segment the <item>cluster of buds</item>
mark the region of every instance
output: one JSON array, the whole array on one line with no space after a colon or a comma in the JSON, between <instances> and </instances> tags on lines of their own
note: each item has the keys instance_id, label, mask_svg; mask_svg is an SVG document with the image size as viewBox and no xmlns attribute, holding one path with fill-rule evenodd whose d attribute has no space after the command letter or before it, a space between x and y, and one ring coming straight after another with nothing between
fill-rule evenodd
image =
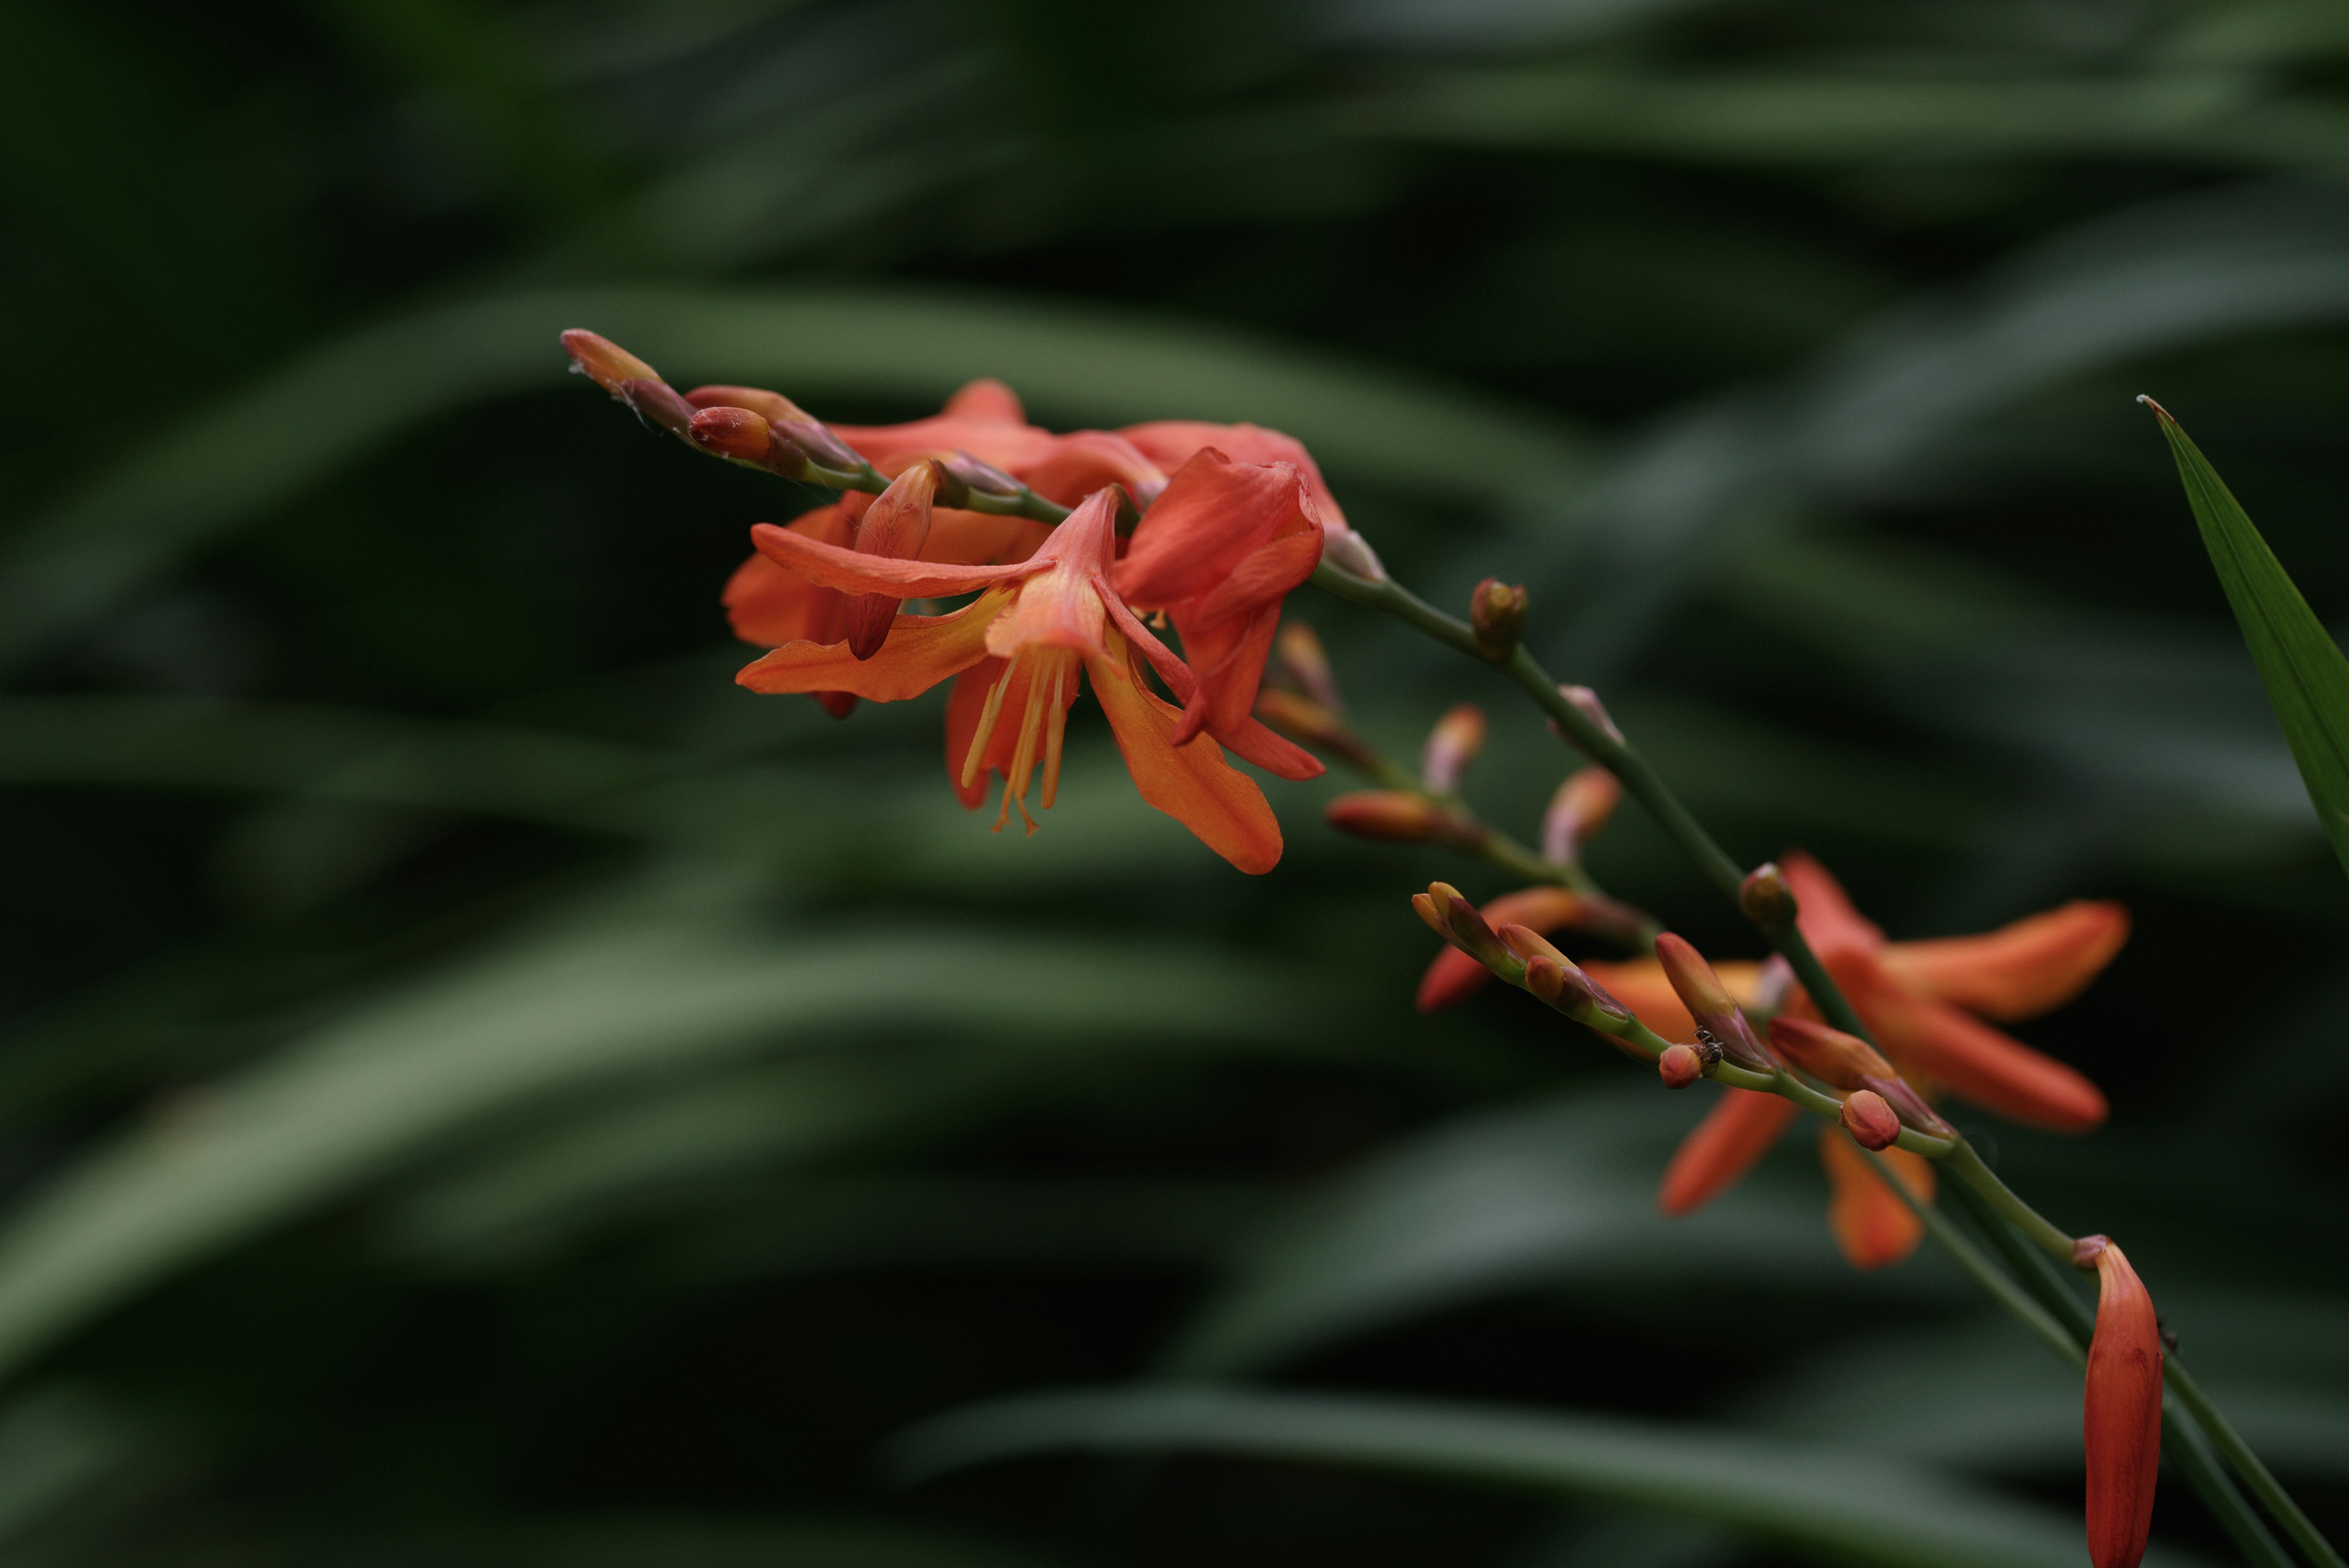
<instances>
[{"instance_id":1,"label":"cluster of buds","mask_svg":"<svg viewBox=\"0 0 2349 1568\"><path fill-rule=\"evenodd\" d=\"M641 416L698 451L790 478L837 488L880 488L867 462L823 423L778 393L755 388L713 385L678 394L647 363L595 333L574 328L561 335L575 368Z\"/></svg>"},{"instance_id":2,"label":"cluster of buds","mask_svg":"<svg viewBox=\"0 0 2349 1568\"><path fill-rule=\"evenodd\" d=\"M1516 922L1505 923L1496 930L1455 888L1440 880L1412 898L1413 909L1424 923L1455 950L1507 984L1525 990L1572 1021L1596 1032L1640 1060L1653 1061L1667 1049L1667 1044L1640 1023L1631 1010L1534 929Z\"/></svg>"}]
</instances>

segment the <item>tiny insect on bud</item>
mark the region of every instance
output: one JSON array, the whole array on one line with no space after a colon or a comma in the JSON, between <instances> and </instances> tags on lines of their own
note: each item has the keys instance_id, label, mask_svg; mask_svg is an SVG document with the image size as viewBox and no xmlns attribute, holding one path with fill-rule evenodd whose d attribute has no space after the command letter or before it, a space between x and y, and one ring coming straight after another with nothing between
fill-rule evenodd
<instances>
[{"instance_id":1,"label":"tiny insect on bud","mask_svg":"<svg viewBox=\"0 0 2349 1568\"><path fill-rule=\"evenodd\" d=\"M1676 1090L1687 1087L1703 1076L1704 1060L1692 1046L1685 1044L1676 1044L1668 1047L1660 1056L1656 1064L1665 1087Z\"/></svg>"},{"instance_id":2,"label":"tiny insect on bud","mask_svg":"<svg viewBox=\"0 0 2349 1568\"><path fill-rule=\"evenodd\" d=\"M1527 615L1528 597L1526 587L1506 585L1496 578L1486 577L1472 591L1470 602L1470 627L1478 648L1486 659L1497 663L1508 660L1519 644Z\"/></svg>"},{"instance_id":3,"label":"tiny insect on bud","mask_svg":"<svg viewBox=\"0 0 2349 1568\"><path fill-rule=\"evenodd\" d=\"M1889 1079L1899 1076L1889 1062L1863 1039L1813 1021L1781 1015L1770 1020L1767 1041L1775 1052L1802 1071L1836 1088L1847 1091L1860 1089L1871 1077Z\"/></svg>"},{"instance_id":4,"label":"tiny insect on bud","mask_svg":"<svg viewBox=\"0 0 2349 1568\"><path fill-rule=\"evenodd\" d=\"M1561 697L1602 733L1619 744L1624 743L1625 739L1595 691L1587 686L1561 684L1558 689Z\"/></svg>"},{"instance_id":5,"label":"tiny insect on bud","mask_svg":"<svg viewBox=\"0 0 2349 1568\"><path fill-rule=\"evenodd\" d=\"M1582 848L1607 825L1621 797L1621 785L1614 774L1602 768L1592 766L1578 769L1559 785L1546 812L1543 827L1543 853L1547 859L1563 865L1578 861Z\"/></svg>"},{"instance_id":6,"label":"tiny insect on bud","mask_svg":"<svg viewBox=\"0 0 2349 1568\"><path fill-rule=\"evenodd\" d=\"M905 471L866 508L857 523L854 546L860 553L895 559L917 557L928 535L937 471L929 462L917 462ZM885 595L868 593L850 597L845 607L844 625L850 651L858 660L869 659L881 651L894 626L901 600Z\"/></svg>"},{"instance_id":7,"label":"tiny insect on bud","mask_svg":"<svg viewBox=\"0 0 2349 1568\"><path fill-rule=\"evenodd\" d=\"M1890 1106L1879 1096L1868 1089L1858 1089L1849 1095L1843 1103L1839 1119L1854 1140L1864 1148L1876 1152L1893 1146L1901 1131L1901 1123Z\"/></svg>"},{"instance_id":8,"label":"tiny insect on bud","mask_svg":"<svg viewBox=\"0 0 2349 1568\"><path fill-rule=\"evenodd\" d=\"M1429 791L1445 794L1455 793L1465 773L1481 751L1486 735L1486 719L1480 707L1473 703L1461 703L1449 710L1431 730L1423 751L1422 776Z\"/></svg>"},{"instance_id":9,"label":"tiny insect on bud","mask_svg":"<svg viewBox=\"0 0 2349 1568\"><path fill-rule=\"evenodd\" d=\"M1344 712L1344 704L1325 648L1310 626L1300 621L1290 621L1280 627L1274 648L1282 671L1305 696L1333 714Z\"/></svg>"},{"instance_id":10,"label":"tiny insect on bud","mask_svg":"<svg viewBox=\"0 0 2349 1568\"><path fill-rule=\"evenodd\" d=\"M1397 790L1371 790L1344 793L1325 806L1325 819L1332 827L1353 836L1383 842L1414 843L1473 844L1478 837L1477 829L1440 803L1415 792Z\"/></svg>"},{"instance_id":11,"label":"tiny insect on bud","mask_svg":"<svg viewBox=\"0 0 2349 1568\"><path fill-rule=\"evenodd\" d=\"M2075 1249L2075 1262L2094 1264L2099 1278L2099 1301L2087 1365L2084 1405L2084 1436L2086 1461L2086 1532L2093 1568L2137 1568L2146 1548L2158 1478L2161 1426L2164 1352L2159 1322L2148 1293L2117 1245L2100 1236L2084 1239Z\"/></svg>"},{"instance_id":12,"label":"tiny insect on bud","mask_svg":"<svg viewBox=\"0 0 2349 1568\"><path fill-rule=\"evenodd\" d=\"M1664 932L1656 939L1656 954L1670 983L1699 1027L1712 1035L1730 1061L1753 1071L1770 1072L1777 1065L1753 1032L1743 1012L1708 961L1692 946L1674 933Z\"/></svg>"},{"instance_id":13,"label":"tiny insect on bud","mask_svg":"<svg viewBox=\"0 0 2349 1568\"><path fill-rule=\"evenodd\" d=\"M619 398L621 384L631 379L659 380L657 373L648 365L596 333L584 329L571 329L561 333L561 342L573 362L574 373L586 375L604 389Z\"/></svg>"},{"instance_id":14,"label":"tiny insect on bud","mask_svg":"<svg viewBox=\"0 0 2349 1568\"><path fill-rule=\"evenodd\" d=\"M761 414L747 409L730 406L702 409L692 416L688 431L690 440L698 446L716 455L736 461L756 463L764 462L773 444L769 423Z\"/></svg>"},{"instance_id":15,"label":"tiny insect on bud","mask_svg":"<svg viewBox=\"0 0 2349 1568\"><path fill-rule=\"evenodd\" d=\"M1932 1137L1948 1137L1954 1136L1954 1129L1933 1111L1913 1086L1899 1077L1867 1075L1862 1077L1862 1086L1878 1095L1890 1106L1906 1127Z\"/></svg>"},{"instance_id":16,"label":"tiny insect on bud","mask_svg":"<svg viewBox=\"0 0 2349 1568\"><path fill-rule=\"evenodd\" d=\"M1795 898L1784 873L1775 862L1765 862L1748 874L1740 886L1739 901L1744 913L1760 929L1774 936L1794 928L1797 910Z\"/></svg>"},{"instance_id":17,"label":"tiny insect on bud","mask_svg":"<svg viewBox=\"0 0 2349 1568\"><path fill-rule=\"evenodd\" d=\"M695 411L679 394L657 379L629 379L620 383L616 393L637 415L691 443L689 429Z\"/></svg>"}]
</instances>

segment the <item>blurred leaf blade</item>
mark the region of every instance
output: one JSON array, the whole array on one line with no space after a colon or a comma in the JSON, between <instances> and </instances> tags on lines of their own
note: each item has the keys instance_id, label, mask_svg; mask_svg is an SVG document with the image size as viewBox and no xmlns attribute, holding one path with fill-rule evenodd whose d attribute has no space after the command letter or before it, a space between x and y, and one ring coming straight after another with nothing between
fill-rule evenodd
<instances>
[{"instance_id":1,"label":"blurred leaf blade","mask_svg":"<svg viewBox=\"0 0 2349 1568\"><path fill-rule=\"evenodd\" d=\"M2200 535L2243 636L2327 839L2349 875L2349 662L2223 481L2174 418L2148 400L2173 455Z\"/></svg>"}]
</instances>

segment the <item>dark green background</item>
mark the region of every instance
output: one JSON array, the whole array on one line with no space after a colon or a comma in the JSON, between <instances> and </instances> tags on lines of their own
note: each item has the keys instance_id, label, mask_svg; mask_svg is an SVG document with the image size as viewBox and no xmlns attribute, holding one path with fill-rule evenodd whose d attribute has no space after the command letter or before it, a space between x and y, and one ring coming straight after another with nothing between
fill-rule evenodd
<instances>
[{"instance_id":1,"label":"dark green background","mask_svg":"<svg viewBox=\"0 0 2349 1568\"><path fill-rule=\"evenodd\" d=\"M1878 1491L1844 1453L2004 1496L2033 1539L2076 1551L2077 1383L1930 1258L1864 1280L1834 1259L1801 1144L1699 1221L1653 1217L1653 1174L1698 1107L1505 993L1431 1022L1407 1005L1431 943L1403 898L1433 875L1498 893L1494 873L1327 833L1321 785L1269 784L1290 848L1271 877L1243 879L1135 800L1089 709L1041 834L992 839L939 777L938 699L828 722L809 702L742 694L716 596L751 524L809 498L681 451L563 371L557 328L605 330L675 379L766 383L843 422L917 416L966 375L1006 375L1050 424L1253 418L1303 436L1396 574L1446 605L1488 572L1530 584L1540 656L1594 686L1741 859L1809 846L1897 936L1980 929L2072 896L2126 898L2138 935L2084 1001L2022 1032L2106 1085L2113 1125L2078 1142L1994 1130L2001 1167L2062 1225L2120 1235L2211 1387L2324 1521L2349 1526L2349 1366L2343 1331L2344 889L2219 594L2141 391L2184 420L2327 619L2348 611L2349 13L2330 3L1380 0L1350 5L324 0L311 5L34 5L0 9L0 277L12 352L0 546L0 840L11 882L0 942L0 1542L24 1563L1171 1563L1677 1568L1815 1554L1489 1475L1433 1446L1401 1472L1256 1457L1024 1459L900 1487L885 1448L907 1424L981 1397L1179 1373L1394 1397L1489 1406L1755 1443L1832 1493ZM1472 793L1523 836L1570 759L1492 676L1308 590L1291 608L1323 631L1366 729L1402 756L1446 703L1481 700L1496 722ZM1594 851L1603 877L1723 956L1752 940L1632 809ZM2225 1543L2177 1485L2157 1521L2172 1550L2223 1558ZM1829 1554L1953 1563L1864 1532ZM1692 1498L1724 1462L1682 1449Z\"/></svg>"}]
</instances>

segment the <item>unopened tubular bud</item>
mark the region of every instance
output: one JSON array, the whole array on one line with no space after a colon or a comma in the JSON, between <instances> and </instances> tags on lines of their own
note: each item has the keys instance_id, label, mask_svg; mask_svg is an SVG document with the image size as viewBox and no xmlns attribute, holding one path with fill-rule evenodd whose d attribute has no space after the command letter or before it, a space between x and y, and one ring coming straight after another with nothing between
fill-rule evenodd
<instances>
[{"instance_id":1,"label":"unopened tubular bud","mask_svg":"<svg viewBox=\"0 0 2349 1568\"><path fill-rule=\"evenodd\" d=\"M1563 684L1558 689L1561 697L1602 733L1619 744L1624 743L1624 736L1616 725L1595 691L1590 687Z\"/></svg>"},{"instance_id":2,"label":"unopened tubular bud","mask_svg":"<svg viewBox=\"0 0 2349 1568\"><path fill-rule=\"evenodd\" d=\"M1694 1048L1685 1044L1676 1044L1668 1047L1658 1059L1658 1069L1665 1087L1677 1090L1687 1087L1703 1075L1704 1061Z\"/></svg>"},{"instance_id":3,"label":"unopened tubular bud","mask_svg":"<svg viewBox=\"0 0 2349 1568\"><path fill-rule=\"evenodd\" d=\"M1282 671L1308 698L1332 713L1343 713L1344 706L1325 648L1310 626L1299 621L1289 621L1279 628L1274 648Z\"/></svg>"},{"instance_id":4,"label":"unopened tubular bud","mask_svg":"<svg viewBox=\"0 0 2349 1568\"><path fill-rule=\"evenodd\" d=\"M1371 790L1345 793L1328 804L1324 817L1332 827L1353 836L1384 842L1462 844L1475 841L1475 830L1442 804L1416 792L1396 790Z\"/></svg>"},{"instance_id":5,"label":"unopened tubular bud","mask_svg":"<svg viewBox=\"0 0 2349 1568\"><path fill-rule=\"evenodd\" d=\"M957 452L935 460L940 473L937 493L937 504L950 507L967 507L974 495L1008 501L1019 495L1025 488L1017 479L964 452Z\"/></svg>"},{"instance_id":6,"label":"unopened tubular bud","mask_svg":"<svg viewBox=\"0 0 2349 1568\"><path fill-rule=\"evenodd\" d=\"M585 375L608 392L619 398L621 384L631 379L659 380L657 373L648 365L596 333L584 329L569 329L561 334L562 344L573 361L574 372Z\"/></svg>"},{"instance_id":7,"label":"unopened tubular bud","mask_svg":"<svg viewBox=\"0 0 2349 1568\"><path fill-rule=\"evenodd\" d=\"M715 455L744 462L764 463L773 445L769 422L756 411L738 407L704 408L693 415L687 433L695 445Z\"/></svg>"},{"instance_id":8,"label":"unopened tubular bud","mask_svg":"<svg viewBox=\"0 0 2349 1568\"><path fill-rule=\"evenodd\" d=\"M1634 1020L1631 1011L1579 967L1561 957L1539 953L1526 962L1526 989L1574 1021L1610 1036L1622 1033Z\"/></svg>"},{"instance_id":9,"label":"unopened tubular bud","mask_svg":"<svg viewBox=\"0 0 2349 1568\"><path fill-rule=\"evenodd\" d=\"M678 393L657 378L626 379L620 383L617 396L642 418L691 443L689 427L696 412Z\"/></svg>"},{"instance_id":10,"label":"unopened tubular bud","mask_svg":"<svg viewBox=\"0 0 2349 1568\"><path fill-rule=\"evenodd\" d=\"M1760 929L1774 936L1794 929L1797 909L1795 898L1783 872L1775 862L1766 862L1751 871L1741 883L1739 897L1742 911Z\"/></svg>"},{"instance_id":11,"label":"unopened tubular bud","mask_svg":"<svg viewBox=\"0 0 2349 1568\"><path fill-rule=\"evenodd\" d=\"M2137 1568L2146 1548L2158 1475L2160 1439L2164 1353L2160 1327L2150 1296L2117 1246L2101 1236L2080 1242L2075 1259L2090 1253L2099 1279L2098 1308L2085 1376L2084 1433L2086 1464L2086 1532L2093 1568Z\"/></svg>"},{"instance_id":12,"label":"unopened tubular bud","mask_svg":"<svg viewBox=\"0 0 2349 1568\"><path fill-rule=\"evenodd\" d=\"M1506 585L1496 578L1486 577L1472 592L1470 603L1470 625L1479 650L1496 664L1510 659L1521 639L1527 613L1528 597L1526 587Z\"/></svg>"},{"instance_id":13,"label":"unopened tubular bud","mask_svg":"<svg viewBox=\"0 0 2349 1568\"><path fill-rule=\"evenodd\" d=\"M1431 730L1423 752L1422 777L1429 790L1447 795L1455 793L1465 772L1480 753L1486 736L1487 722L1481 708L1473 703L1461 703L1449 710Z\"/></svg>"},{"instance_id":14,"label":"unopened tubular bud","mask_svg":"<svg viewBox=\"0 0 2349 1568\"><path fill-rule=\"evenodd\" d=\"M1578 861L1582 848L1606 826L1619 801L1622 788L1614 774L1602 768L1593 766L1578 769L1561 784L1547 809L1543 827L1543 853L1547 859L1563 865Z\"/></svg>"},{"instance_id":15,"label":"unopened tubular bud","mask_svg":"<svg viewBox=\"0 0 2349 1568\"><path fill-rule=\"evenodd\" d=\"M916 557L927 538L931 522L931 504L936 483L936 469L927 462L917 462L903 472L866 508L857 523L854 546L860 553L897 559ZM882 649L892 628L901 600L885 595L867 593L850 597L845 607L844 622L850 652L859 660L871 659Z\"/></svg>"},{"instance_id":16,"label":"unopened tubular bud","mask_svg":"<svg viewBox=\"0 0 2349 1568\"><path fill-rule=\"evenodd\" d=\"M1865 1148L1878 1152L1896 1143L1901 1129L1900 1120L1884 1098L1870 1090L1857 1089L1844 1100L1839 1118L1854 1140Z\"/></svg>"},{"instance_id":17,"label":"unopened tubular bud","mask_svg":"<svg viewBox=\"0 0 2349 1568\"><path fill-rule=\"evenodd\" d=\"M771 389L730 385L709 385L694 389L686 394L686 400L698 410L725 406L744 408L758 413L771 424L812 422L812 417L791 400Z\"/></svg>"},{"instance_id":18,"label":"unopened tubular bud","mask_svg":"<svg viewBox=\"0 0 2349 1568\"><path fill-rule=\"evenodd\" d=\"M1777 1065L1758 1041L1739 1007L1708 961L1691 944L1672 932L1664 932L1656 939L1656 955L1671 984L1699 1027L1713 1038L1728 1060L1753 1071L1770 1072Z\"/></svg>"},{"instance_id":19,"label":"unopened tubular bud","mask_svg":"<svg viewBox=\"0 0 2349 1568\"><path fill-rule=\"evenodd\" d=\"M1425 896L1429 908L1421 914L1445 940L1513 984L1522 981L1525 964L1503 944L1475 908L1455 888L1441 881L1431 883ZM1420 898L1414 897L1415 909Z\"/></svg>"},{"instance_id":20,"label":"unopened tubular bud","mask_svg":"<svg viewBox=\"0 0 2349 1568\"><path fill-rule=\"evenodd\" d=\"M1868 1075L1863 1077L1862 1085L1886 1101L1896 1113L1904 1126L1929 1136L1946 1138L1954 1136L1954 1129L1931 1108L1910 1085L1899 1077Z\"/></svg>"},{"instance_id":21,"label":"unopened tubular bud","mask_svg":"<svg viewBox=\"0 0 2349 1568\"><path fill-rule=\"evenodd\" d=\"M1839 1090L1858 1090L1872 1078L1890 1079L1899 1075L1892 1067L1870 1044L1856 1036L1813 1021L1782 1015L1770 1020L1767 1038L1773 1050L1804 1072Z\"/></svg>"}]
</instances>

